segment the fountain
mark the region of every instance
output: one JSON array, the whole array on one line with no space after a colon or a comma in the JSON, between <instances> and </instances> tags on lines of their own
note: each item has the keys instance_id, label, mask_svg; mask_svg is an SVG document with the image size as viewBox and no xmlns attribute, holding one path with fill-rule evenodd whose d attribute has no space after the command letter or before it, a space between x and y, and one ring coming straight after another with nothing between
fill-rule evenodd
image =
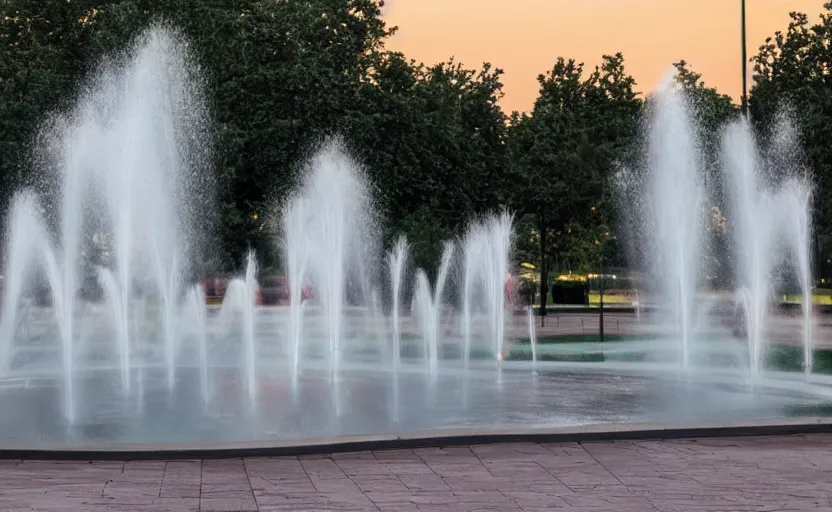
<instances>
[{"instance_id":1,"label":"fountain","mask_svg":"<svg viewBox=\"0 0 832 512\"><path fill-rule=\"evenodd\" d=\"M700 280L705 271L703 260L711 254L705 233L704 212L708 198L704 185L703 159L696 136L696 112L691 111L684 88L676 84L672 75L667 75L649 101L649 118L644 182L639 180L640 174L625 170L620 173L622 205L640 211L641 218L633 231L645 237L641 243L649 249L639 257L648 256L651 276L657 280L656 297L661 305L658 310L662 332L671 332L670 340L677 344L679 366L686 372L694 371L694 366L709 365L716 355L735 359L730 345L713 340L720 330L720 320L714 312L719 307L708 291L701 289ZM780 118L767 145L758 143L747 120L739 119L725 126L722 139L721 161L725 182L725 200L728 207L727 231L731 239L737 286L734 294L742 319L747 345L747 369L751 379L759 380L766 371L766 356L770 342L768 333L777 267L784 261L794 267L799 277L804 304L810 303L812 282L809 261L809 207L810 189L805 179L792 177L795 164L799 159L795 150L797 138L791 125ZM811 368L812 307L803 307L803 333L804 368ZM636 318L641 321L639 307Z\"/></svg>"},{"instance_id":2,"label":"fountain","mask_svg":"<svg viewBox=\"0 0 832 512\"><path fill-rule=\"evenodd\" d=\"M780 178L778 197L779 202L781 238L787 250L786 258L791 257L792 268L796 271L800 287L803 322L803 333L804 371L807 378L811 375L813 367L814 335L813 328L813 305L812 294L814 283L811 266L812 234L811 228L812 196L812 188L809 169L804 166L805 158L802 153L799 134L794 122L794 113L787 108L782 108L778 114L773 129L769 135L768 148L765 153L767 165L771 173Z\"/></svg>"},{"instance_id":3,"label":"fountain","mask_svg":"<svg viewBox=\"0 0 832 512\"><path fill-rule=\"evenodd\" d=\"M253 251L249 251L244 277L231 280L228 284L220 313L220 318L226 332L232 336L239 331L242 353L242 365L245 381L245 387L250 399L254 401L257 391L257 348L255 336L255 313L258 291L258 285L256 280L257 268L257 262ZM235 325L240 326L238 330L233 329Z\"/></svg>"},{"instance_id":4,"label":"fountain","mask_svg":"<svg viewBox=\"0 0 832 512\"><path fill-rule=\"evenodd\" d=\"M470 354L474 309L484 309L487 314L492 353L498 361L503 354L505 334L506 316L505 312L506 304L505 292L506 280L511 279L509 263L512 246L512 229L513 217L507 212L489 217L470 226L463 240L464 267L461 322L464 342L464 351L466 362Z\"/></svg>"},{"instance_id":5,"label":"fountain","mask_svg":"<svg viewBox=\"0 0 832 512\"><path fill-rule=\"evenodd\" d=\"M345 298L348 272L357 266L355 258L368 242L367 223L361 222L368 218L368 211L366 190L355 163L349 159L338 141L330 141L313 159L307 170L301 194L290 203L284 217L284 231L288 276L292 292L294 345L299 343L300 316L298 311L301 307L298 289L309 278L326 319L329 359L333 378L336 374L340 360Z\"/></svg>"},{"instance_id":6,"label":"fountain","mask_svg":"<svg viewBox=\"0 0 832 512\"><path fill-rule=\"evenodd\" d=\"M506 290L507 281L512 279L509 266L512 243L511 239L513 218L508 212L504 212L500 215L490 217L484 224L487 242L485 281L487 285L485 295L488 300L491 332L493 341L493 350L498 360L503 358L505 336L507 297Z\"/></svg>"},{"instance_id":7,"label":"fountain","mask_svg":"<svg viewBox=\"0 0 832 512\"><path fill-rule=\"evenodd\" d=\"M667 306L671 325L675 326L674 338L678 340L679 365L686 370L690 368L693 336L693 320L696 314L696 298L700 268L704 230L703 211L705 196L699 165L701 159L686 98L676 83L674 75L667 75L653 96L653 113L649 127L648 150L649 186L645 188L649 205L647 224L654 225L650 247L654 258L655 276L659 281L659 294Z\"/></svg>"},{"instance_id":8,"label":"fountain","mask_svg":"<svg viewBox=\"0 0 832 512\"><path fill-rule=\"evenodd\" d=\"M774 173L790 173L790 169L777 168L772 153L789 149L775 147L773 151L764 151L756 141L746 120L740 119L726 128L723 143L723 160L730 197L735 258L740 286L738 294L746 320L750 357L750 371L753 378L758 378L763 370L767 343L766 323L774 293L775 270L781 258L790 256L799 278L803 305L803 337L804 371L809 375L812 365L812 281L809 257L810 251L810 188L804 180L790 177L776 186ZM781 122L775 129L782 132L792 130ZM783 140L792 141L793 137L783 136ZM783 247L788 249L784 255Z\"/></svg>"},{"instance_id":9,"label":"fountain","mask_svg":"<svg viewBox=\"0 0 832 512\"><path fill-rule=\"evenodd\" d=\"M244 294L242 302L243 320L243 329L242 344L244 349L246 384L250 399L254 401L257 389L257 381L256 377L257 369L256 363L257 359L257 348L255 338L255 322L254 313L257 301L257 296L259 291L256 279L257 264L254 252L250 251L247 258L247 262L243 285Z\"/></svg>"},{"instance_id":10,"label":"fountain","mask_svg":"<svg viewBox=\"0 0 832 512\"><path fill-rule=\"evenodd\" d=\"M532 354L532 361L536 363L537 361L537 345L536 326L534 310L533 306L529 305L527 308L527 317L529 333L529 341Z\"/></svg>"},{"instance_id":11,"label":"fountain","mask_svg":"<svg viewBox=\"0 0 832 512\"><path fill-rule=\"evenodd\" d=\"M804 371L808 377L812 373L814 344L812 311L813 303L813 280L810 261L811 243L811 221L810 212L811 188L805 181L797 179L790 179L781 188L782 214L781 220L784 224L781 228L786 236L786 243L794 260L799 279L803 322L803 337Z\"/></svg>"},{"instance_id":12,"label":"fountain","mask_svg":"<svg viewBox=\"0 0 832 512\"><path fill-rule=\"evenodd\" d=\"M393 355L394 369L399 370L401 363L401 346L400 305L405 268L408 256L409 248L405 237L401 236L397 240L393 248L388 257L388 263L391 276L391 311L392 331L393 345L392 343Z\"/></svg>"},{"instance_id":13,"label":"fountain","mask_svg":"<svg viewBox=\"0 0 832 512\"><path fill-rule=\"evenodd\" d=\"M477 299L483 296L483 277L481 273L483 269L479 264L486 250L485 243L485 236L481 223L474 223L468 230L463 240L463 274L461 326L463 339L463 351L466 367L470 358L472 340L473 336L473 309L481 303Z\"/></svg>"},{"instance_id":14,"label":"fountain","mask_svg":"<svg viewBox=\"0 0 832 512\"><path fill-rule=\"evenodd\" d=\"M210 387L208 371L210 363L208 355L208 342L205 292L200 285L194 285L187 294L186 299L186 314L190 316L190 324L193 328L195 340L197 346L200 387L203 403L206 407L210 399Z\"/></svg>"},{"instance_id":15,"label":"fountain","mask_svg":"<svg viewBox=\"0 0 832 512\"><path fill-rule=\"evenodd\" d=\"M421 327L421 333L424 339L424 349L425 359L429 372L434 375L438 372L439 349L442 325L442 313L445 288L453 258L454 246L451 242L445 242L441 260L434 287L432 291L427 275L423 270L417 271L415 295L413 301Z\"/></svg>"},{"instance_id":16,"label":"fountain","mask_svg":"<svg viewBox=\"0 0 832 512\"><path fill-rule=\"evenodd\" d=\"M6 267L3 298L3 313L0 319L0 372L5 376L10 370L15 335L17 334L19 321L17 313L20 306L24 285L29 284L34 270L33 265L45 253L47 236L43 228L43 223L35 197L27 191L16 197L11 209L11 218L9 224L7 262Z\"/></svg>"},{"instance_id":17,"label":"fountain","mask_svg":"<svg viewBox=\"0 0 832 512\"><path fill-rule=\"evenodd\" d=\"M283 217L284 229L284 250L289 291L290 313L289 327L291 342L293 377L298 378L303 321L303 291L307 278L308 254L308 236L305 223L308 216L306 209L306 202L303 198L297 197L291 202Z\"/></svg>"},{"instance_id":18,"label":"fountain","mask_svg":"<svg viewBox=\"0 0 832 512\"><path fill-rule=\"evenodd\" d=\"M131 60L126 67L103 67L81 98L73 115L55 119L43 133L60 174L61 200L55 216L60 220L58 246L53 249L44 236L38 244L43 257L37 260L47 277L59 331L66 416L71 422L74 415L75 334L81 271L89 265L105 265L98 272L115 334L123 391L130 392L133 344L130 339L130 311L137 294L152 292L160 304L163 335L160 342L169 390L174 386L175 315L179 284L178 252L184 245L176 198L183 194L179 180L190 164L198 163L198 149L186 147L198 132L202 110L185 50L174 33L157 27L142 36L130 53ZM90 232L90 221L102 202L109 222L108 248L103 253L113 255L111 261L92 262L86 248L90 240L102 235ZM21 290L12 288L5 304L18 304ZM29 215L29 222L39 226L33 231L47 231L45 224ZM11 246L26 249L26 244L10 240ZM14 319L13 307L5 309L4 315ZM4 339L4 352L10 343Z\"/></svg>"},{"instance_id":19,"label":"fountain","mask_svg":"<svg viewBox=\"0 0 832 512\"><path fill-rule=\"evenodd\" d=\"M130 392L131 369L130 358L131 349L129 339L129 331L130 327L128 306L124 304L130 300L122 294L117 279L109 269L99 268L98 277L104 292L105 300L109 307L110 314L116 333L116 343L118 347L123 392L128 396Z\"/></svg>"},{"instance_id":20,"label":"fountain","mask_svg":"<svg viewBox=\"0 0 832 512\"><path fill-rule=\"evenodd\" d=\"M727 127L723 142L724 167L729 187L732 219L731 233L734 239L735 258L740 287L738 294L745 314L750 354L750 370L753 377L758 377L762 370L766 341L764 336L765 322L773 291L771 283L775 262L774 254L776 239L776 201L761 181L762 164L759 160L755 141L746 120L742 119Z\"/></svg>"},{"instance_id":21,"label":"fountain","mask_svg":"<svg viewBox=\"0 0 832 512\"><path fill-rule=\"evenodd\" d=\"M693 359L693 344L733 354L732 336L713 328L705 334L694 327L711 321L697 290L704 245L704 189L699 179L699 156L683 95L666 83L654 97L648 157L649 181L642 189L651 208L642 221L654 237L650 246L674 331L670 339L604 343L601 362L592 344L549 344L541 361L533 310L527 311L528 328L508 322L506 293L513 255L512 215L504 211L472 221L460 243L446 240L433 282L428 271L408 269L411 246L400 236L382 263L369 183L340 140L327 141L307 163L295 193L284 199L279 227L289 304L258 305L258 263L252 251L217 307L195 280L205 232L198 215L207 208L205 126L200 90L183 41L167 28L151 27L126 55L99 69L72 112L47 122L43 139L60 180L44 199L22 190L15 198L8 227L0 338L0 407L16 412L0 416L0 441L20 446L180 442L295 441L340 436L477 426L516 427L621 422L701 422L791 415L794 408L832 403L829 377L810 373L812 347L809 256L809 188L804 181L788 180L771 190L771 206L780 222L753 247L759 252L769 244L796 266L804 296L805 377L771 372L761 364L765 345L755 333L756 392L743 392L747 374L728 364L711 368ZM742 127L726 140L726 176L742 184L734 190L754 196L746 172L760 172L745 159L755 146ZM669 343L678 349L672 362L634 357L656 350ZM740 197L735 222L762 206ZM749 312L763 292L754 282L746 286ZM515 350L528 331L532 354L531 363ZM380 304L380 288L390 279L390 304ZM650 327L651 312L639 324ZM414 281L413 298L405 289Z\"/></svg>"}]
</instances>

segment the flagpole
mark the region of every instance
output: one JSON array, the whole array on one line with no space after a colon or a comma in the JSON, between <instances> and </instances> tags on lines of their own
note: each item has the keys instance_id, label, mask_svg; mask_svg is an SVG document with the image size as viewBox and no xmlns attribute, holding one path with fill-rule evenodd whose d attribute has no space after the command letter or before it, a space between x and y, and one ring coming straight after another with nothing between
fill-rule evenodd
<instances>
[{"instance_id":1,"label":"flagpole","mask_svg":"<svg viewBox=\"0 0 832 512\"><path fill-rule=\"evenodd\" d=\"M742 90L741 105L743 114L747 116L748 103L747 90L747 53L746 30L746 0L741 0L741 44L742 74Z\"/></svg>"}]
</instances>

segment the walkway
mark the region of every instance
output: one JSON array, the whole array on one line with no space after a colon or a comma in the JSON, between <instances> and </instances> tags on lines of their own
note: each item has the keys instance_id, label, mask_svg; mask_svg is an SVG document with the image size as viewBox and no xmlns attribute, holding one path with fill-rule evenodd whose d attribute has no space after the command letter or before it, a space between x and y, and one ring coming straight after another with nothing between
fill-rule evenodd
<instances>
[{"instance_id":1,"label":"walkway","mask_svg":"<svg viewBox=\"0 0 832 512\"><path fill-rule=\"evenodd\" d=\"M598 312L588 313L564 313L550 312L545 319L545 327L541 327L539 316L537 320L537 337L556 336L597 336L599 332L599 316ZM647 333L655 333L656 325L648 314L644 314L639 322L634 313L610 310L604 313L606 335L643 335ZM777 314L770 318L767 335L769 339L776 340L778 344L786 344L801 345L803 338L803 320L798 310L790 314ZM815 315L814 335L816 348L832 349L832 315ZM509 329L509 337L528 338L528 320L524 317L514 316ZM717 327L730 332L730 319L726 317L715 321L725 321Z\"/></svg>"},{"instance_id":2,"label":"walkway","mask_svg":"<svg viewBox=\"0 0 832 512\"><path fill-rule=\"evenodd\" d=\"M643 512L832 510L832 435L570 444L510 444L378 452L367 452L296 458L260 458L156 462L40 462L0 461L0 510L7 511L268 511L379 510L400 512L489 510L526 512L552 510Z\"/></svg>"}]
</instances>

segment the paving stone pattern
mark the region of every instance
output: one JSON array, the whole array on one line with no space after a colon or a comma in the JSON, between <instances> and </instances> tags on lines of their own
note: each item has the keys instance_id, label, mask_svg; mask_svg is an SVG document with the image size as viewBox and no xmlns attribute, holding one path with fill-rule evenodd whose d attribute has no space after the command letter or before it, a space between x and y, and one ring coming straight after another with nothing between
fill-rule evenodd
<instances>
[{"instance_id":1,"label":"paving stone pattern","mask_svg":"<svg viewBox=\"0 0 832 512\"><path fill-rule=\"evenodd\" d=\"M832 435L556 444L510 444L337 454L322 456L179 461L106 462L0 461L0 510L7 511L257 511L522 511L556 510L633 512L746 511L832 511Z\"/></svg>"}]
</instances>

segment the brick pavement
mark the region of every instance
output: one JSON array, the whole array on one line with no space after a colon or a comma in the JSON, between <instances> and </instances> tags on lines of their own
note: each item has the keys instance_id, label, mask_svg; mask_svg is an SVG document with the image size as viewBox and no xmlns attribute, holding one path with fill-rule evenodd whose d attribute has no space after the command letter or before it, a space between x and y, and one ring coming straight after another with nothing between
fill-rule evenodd
<instances>
[{"instance_id":1,"label":"brick pavement","mask_svg":"<svg viewBox=\"0 0 832 512\"><path fill-rule=\"evenodd\" d=\"M178 461L100 462L0 461L0 511L118 511L122 512L191 511L461 511L490 510L527 512L549 510L640 512L832 510L832 434L772 437L550 444L512 444L336 454L325 456Z\"/></svg>"}]
</instances>

